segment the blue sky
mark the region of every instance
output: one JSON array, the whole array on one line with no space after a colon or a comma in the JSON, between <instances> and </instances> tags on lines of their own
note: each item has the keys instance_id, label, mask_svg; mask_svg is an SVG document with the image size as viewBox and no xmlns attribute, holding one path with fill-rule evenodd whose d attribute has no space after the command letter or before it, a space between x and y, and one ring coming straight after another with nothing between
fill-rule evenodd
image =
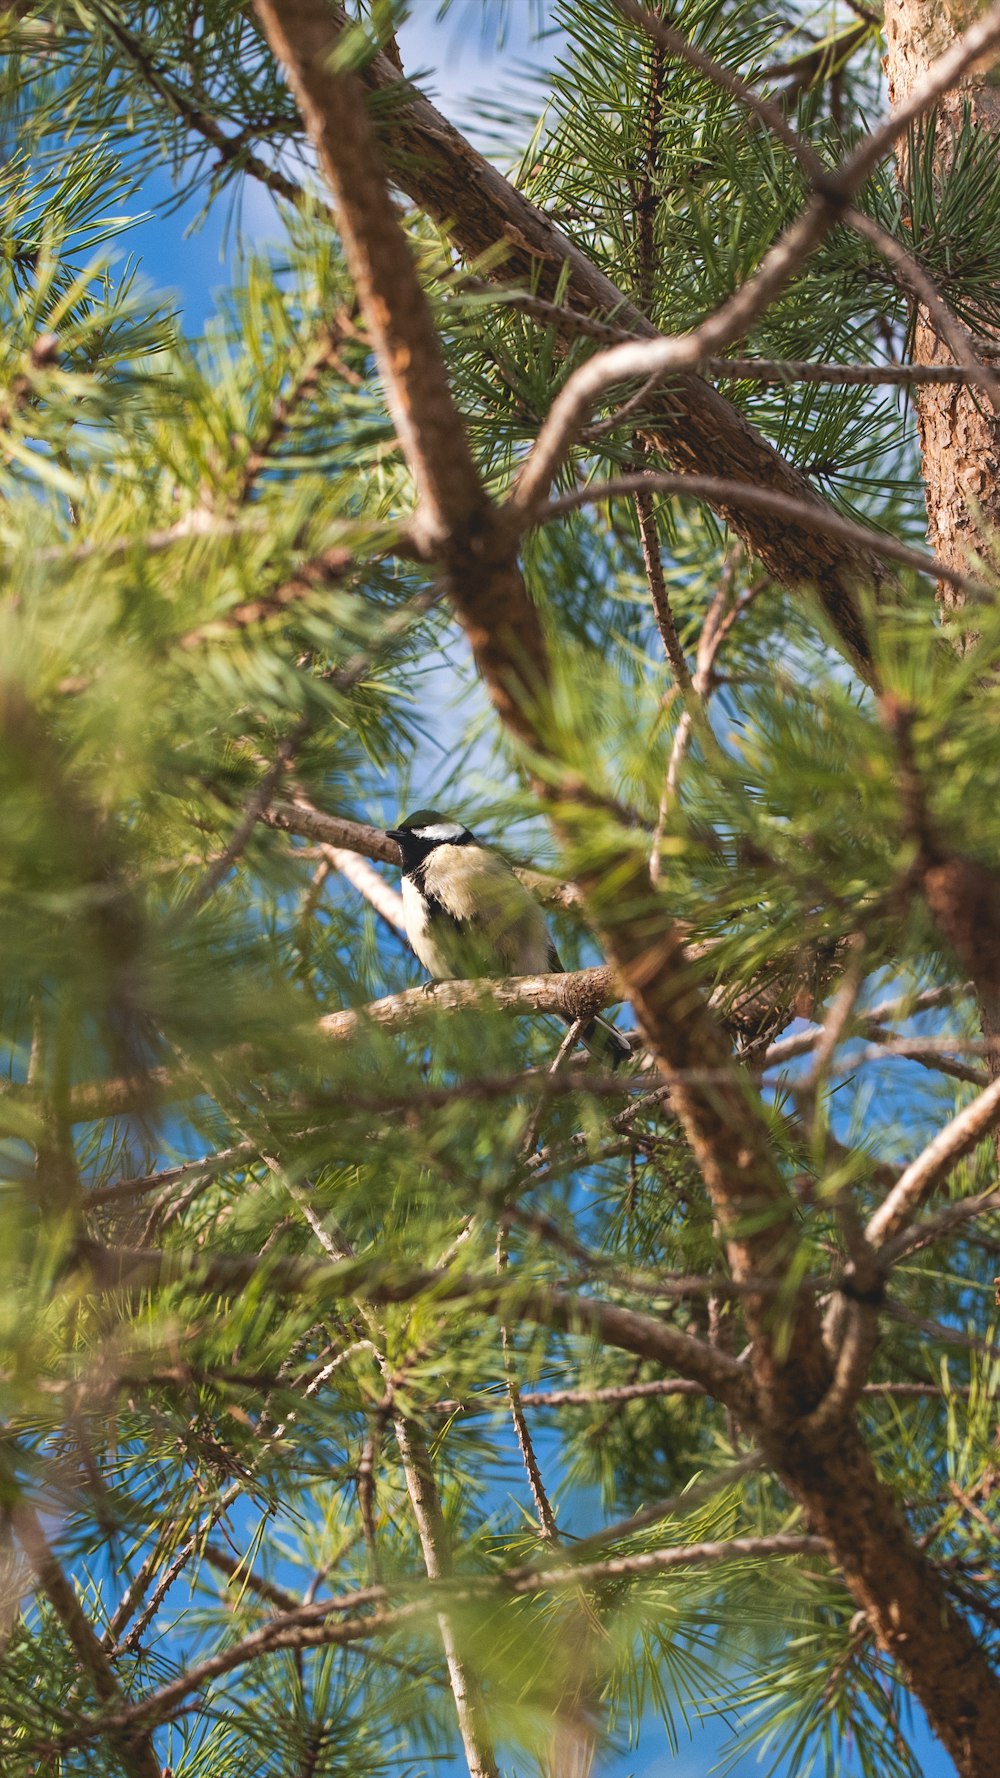
<instances>
[{"instance_id":1,"label":"blue sky","mask_svg":"<svg viewBox=\"0 0 1000 1778\"><path fill-rule=\"evenodd\" d=\"M494 139L490 111L504 96L540 108L540 96L531 89L539 71L550 65L561 47L558 34L537 41L536 29L549 15L548 0L508 0L505 8L496 0L456 0L442 21L437 0L416 0L410 19L398 33L405 66L410 74L426 73L425 88L445 112L488 151ZM128 250L140 257L147 282L177 300L186 332L197 337L214 311L216 294L226 288L234 268L239 238L257 250L280 238L280 219L269 196L257 187L247 187L237 232L226 226L226 205L219 206L196 228L201 199L139 226L127 241ZM702 1778L713 1766L726 1732L711 1722L675 1755L671 1754L661 1727L651 1720L644 1724L640 1750L602 1762L598 1778ZM920 1722L914 1735L926 1778L952 1778L953 1767ZM170 195L167 174L153 176L132 209L157 208ZM734 1778L746 1778L769 1769L746 1757L730 1768ZM440 1778L457 1778L465 1769L462 1761L434 1763ZM784 1765L774 1768L776 1778L807 1778ZM498 52L496 26L502 16L505 24L505 44ZM851 1778L852 1766L845 1763L836 1778Z\"/></svg>"}]
</instances>

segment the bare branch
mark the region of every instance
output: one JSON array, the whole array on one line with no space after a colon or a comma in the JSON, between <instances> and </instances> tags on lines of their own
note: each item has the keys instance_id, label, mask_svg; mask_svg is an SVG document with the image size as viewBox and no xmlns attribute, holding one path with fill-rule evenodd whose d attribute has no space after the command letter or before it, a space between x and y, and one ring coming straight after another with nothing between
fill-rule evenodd
<instances>
[{"instance_id":1,"label":"bare branch","mask_svg":"<svg viewBox=\"0 0 1000 1778\"><path fill-rule=\"evenodd\" d=\"M88 1192L85 1201L87 1209L96 1208L109 1203L141 1197L177 1182L225 1171L253 1157L257 1151L255 1145L248 1142L149 1174L132 1177Z\"/></svg>"},{"instance_id":2,"label":"bare branch","mask_svg":"<svg viewBox=\"0 0 1000 1778\"><path fill-rule=\"evenodd\" d=\"M524 1407L530 1409L548 1409L564 1407L587 1407L609 1405L621 1405L633 1400L681 1395L700 1395L705 1393L701 1385L684 1378L662 1378L639 1383L526 1392L521 1397ZM433 1404L433 1411L446 1416L469 1413L494 1413L503 1405L498 1401L468 1401L455 1398L442 1400Z\"/></svg>"},{"instance_id":3,"label":"bare branch","mask_svg":"<svg viewBox=\"0 0 1000 1778\"><path fill-rule=\"evenodd\" d=\"M683 694L690 688L690 675L678 635L664 576L660 552L660 545L652 499L648 493L639 488L634 496L639 525L643 557L655 616L661 639L677 685Z\"/></svg>"},{"instance_id":4,"label":"bare branch","mask_svg":"<svg viewBox=\"0 0 1000 1778\"><path fill-rule=\"evenodd\" d=\"M716 683L716 660L720 647L736 621L768 584L766 577L758 577L732 606L728 606L735 569L735 555L729 554L717 589L702 625L696 649L696 661L691 690L703 706L707 705ZM681 715L674 737L663 788L651 857L651 876L658 881L661 867L661 847L670 810L678 794L681 768L689 747L694 728L694 712L689 702Z\"/></svg>"},{"instance_id":5,"label":"bare branch","mask_svg":"<svg viewBox=\"0 0 1000 1778\"><path fill-rule=\"evenodd\" d=\"M394 1425L428 1580L447 1584L453 1572L449 1540L428 1451L419 1430L401 1414L394 1414ZM460 1645L457 1633L447 1610L440 1610L437 1616L470 1778L498 1778L498 1769L485 1718L481 1686L475 1672Z\"/></svg>"},{"instance_id":6,"label":"bare branch","mask_svg":"<svg viewBox=\"0 0 1000 1778\"><path fill-rule=\"evenodd\" d=\"M974 369L965 369L961 363L933 365L915 363L865 364L721 356L708 356L702 367L705 374L721 379L783 385L810 383L837 386L860 386L961 385L977 382L982 360L996 353L996 342L969 335L978 360ZM493 285L468 276L455 285L460 292L488 294L496 306L511 308L555 327L566 336L591 338L608 344L640 339L646 336L517 289ZM624 416L624 411L599 424L602 431L610 431ZM657 386L657 379L648 379L635 401ZM629 403L629 414L637 410Z\"/></svg>"},{"instance_id":7,"label":"bare branch","mask_svg":"<svg viewBox=\"0 0 1000 1778\"><path fill-rule=\"evenodd\" d=\"M608 1579L633 1579L678 1568L709 1566L736 1560L758 1560L768 1557L818 1556L829 1557L829 1547L820 1536L782 1535L735 1538L722 1542L703 1542L678 1548L650 1551L555 1569L534 1571L522 1581L519 1575L513 1585L516 1592L528 1592L599 1583ZM509 1586L512 1580L508 1574L504 1582Z\"/></svg>"},{"instance_id":8,"label":"bare branch","mask_svg":"<svg viewBox=\"0 0 1000 1778\"><path fill-rule=\"evenodd\" d=\"M887 1265L907 1257L960 1228L968 1222L1000 1210L1000 1192L989 1190L971 1198L956 1202L945 1207L934 1216L918 1224L910 1232L885 1243L881 1251L882 1260Z\"/></svg>"},{"instance_id":9,"label":"bare branch","mask_svg":"<svg viewBox=\"0 0 1000 1778\"><path fill-rule=\"evenodd\" d=\"M935 327L966 374L966 382L980 386L996 411L1000 412L1000 380L995 371L977 357L972 334L952 311L934 282L911 253L892 235L864 213L851 207L844 219L853 230L872 243L891 267L899 282L928 313Z\"/></svg>"},{"instance_id":10,"label":"bare branch","mask_svg":"<svg viewBox=\"0 0 1000 1778\"><path fill-rule=\"evenodd\" d=\"M609 965L581 971L497 981L483 979L437 983L401 992L361 1009L351 1009L326 1015L317 1024L321 1034L336 1041L348 1041L368 1024L391 1029L404 1028L436 1008L450 1010L473 1007L487 1001L507 1011L552 1013L569 1019L588 1018L624 997Z\"/></svg>"},{"instance_id":11,"label":"bare branch","mask_svg":"<svg viewBox=\"0 0 1000 1778\"><path fill-rule=\"evenodd\" d=\"M672 495L688 495L717 503L738 501L753 509L763 510L788 519L804 522L807 514L818 530L868 548L871 552L944 582L980 594L991 591L983 580L953 568L934 557L825 508L814 514L811 507L774 489L701 476L640 472L586 485L560 497L537 510L531 522L539 526L581 506L631 495L642 489Z\"/></svg>"},{"instance_id":12,"label":"bare branch","mask_svg":"<svg viewBox=\"0 0 1000 1778\"><path fill-rule=\"evenodd\" d=\"M965 368L962 364L929 366L910 363L883 365L855 365L795 360L768 360L760 358L723 358L708 359L704 368L716 377L767 384L789 385L800 383L839 386L869 386L906 387L912 385L933 384L961 386L978 381L981 365L978 361L974 370Z\"/></svg>"},{"instance_id":13,"label":"bare branch","mask_svg":"<svg viewBox=\"0 0 1000 1778\"><path fill-rule=\"evenodd\" d=\"M972 1151L1000 1122L1000 1083L1000 1079L992 1082L973 1102L962 1109L934 1138L902 1174L888 1197L870 1219L866 1229L867 1238L873 1247L881 1248L899 1236L933 1192L947 1177L959 1160Z\"/></svg>"},{"instance_id":14,"label":"bare branch","mask_svg":"<svg viewBox=\"0 0 1000 1778\"><path fill-rule=\"evenodd\" d=\"M301 837L357 853L370 859L400 867L401 859L397 842L389 839L382 829L318 810L306 797L297 794L288 801L279 801L262 813L261 819L269 825Z\"/></svg>"},{"instance_id":15,"label":"bare branch","mask_svg":"<svg viewBox=\"0 0 1000 1778\"><path fill-rule=\"evenodd\" d=\"M356 851L320 843L324 859L345 878L390 926L405 934L405 924L402 897L386 883Z\"/></svg>"}]
</instances>

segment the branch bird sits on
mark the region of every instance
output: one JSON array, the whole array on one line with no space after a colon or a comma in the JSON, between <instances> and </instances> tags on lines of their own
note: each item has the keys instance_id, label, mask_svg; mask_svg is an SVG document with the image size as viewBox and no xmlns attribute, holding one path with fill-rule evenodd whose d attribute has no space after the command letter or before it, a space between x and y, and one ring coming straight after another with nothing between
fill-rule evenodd
<instances>
[{"instance_id":1,"label":"branch bird sits on","mask_svg":"<svg viewBox=\"0 0 1000 1778\"><path fill-rule=\"evenodd\" d=\"M551 939L542 908L500 855L481 845L460 821L426 808L408 816L399 827L385 831L399 845L402 862L402 896L406 934L413 951L435 981L484 976L561 973L563 967ZM613 1068L633 1055L631 1044L608 1022L596 1016L581 1030L581 1041L593 1056L607 1059Z\"/></svg>"}]
</instances>

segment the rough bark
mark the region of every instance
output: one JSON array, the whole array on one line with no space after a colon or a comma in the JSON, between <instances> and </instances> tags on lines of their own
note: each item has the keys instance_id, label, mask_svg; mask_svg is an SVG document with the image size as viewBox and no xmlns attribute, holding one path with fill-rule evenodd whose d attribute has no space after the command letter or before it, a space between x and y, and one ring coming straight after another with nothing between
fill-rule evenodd
<instances>
[{"instance_id":1,"label":"rough bark","mask_svg":"<svg viewBox=\"0 0 1000 1778\"><path fill-rule=\"evenodd\" d=\"M966 572L979 552L994 547L1000 524L1000 417L987 400L967 386L919 385L915 395L930 543L936 555L950 567ZM973 955L982 1031L986 1038L1000 1037L1000 979L984 979L982 961L987 958L986 977L998 977L993 958L1000 945L996 883L989 883L988 908L982 904L983 867L969 863L972 880L960 883L955 861L930 860L921 885L932 913L960 959ZM885 8L886 72L892 107L901 105L934 60L947 51L978 14L971 0L888 0ZM935 160L942 180L948 176L955 140L967 108L975 133L993 143L1000 157L1000 93L988 70L975 66L938 104ZM924 308L917 308L912 355L917 365L934 366L954 361ZM937 590L942 610L959 613L967 603L967 593L942 581ZM1000 1057L992 1053L986 1063L993 1078L1000 1076ZM905 143L898 156L901 173L906 173ZM971 935L971 945L960 943L963 932Z\"/></svg>"},{"instance_id":2,"label":"rough bark","mask_svg":"<svg viewBox=\"0 0 1000 1778\"><path fill-rule=\"evenodd\" d=\"M1000 419L983 397L967 386L930 384L917 387L916 402L930 537L935 553L951 567L968 571L978 550L995 538L1000 519ZM967 0L888 0L885 10L886 68L891 104L898 108L928 68L978 16L977 8ZM940 101L937 112L936 159L942 178L947 177L955 140L967 106L975 133L993 142L1000 156L1000 92L976 66ZM918 308L912 356L918 365L934 366L954 362L924 308ZM962 592L942 584L938 594L946 610L963 605ZM905 168L905 152L901 152L900 165Z\"/></svg>"}]
</instances>

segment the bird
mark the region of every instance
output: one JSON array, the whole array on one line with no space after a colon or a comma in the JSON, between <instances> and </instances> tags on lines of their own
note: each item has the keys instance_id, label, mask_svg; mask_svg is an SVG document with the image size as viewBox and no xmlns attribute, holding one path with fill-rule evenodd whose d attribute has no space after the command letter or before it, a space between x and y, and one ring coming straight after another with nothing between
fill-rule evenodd
<instances>
[{"instance_id":1,"label":"bird","mask_svg":"<svg viewBox=\"0 0 1000 1778\"><path fill-rule=\"evenodd\" d=\"M549 934L543 909L500 854L481 844L464 824L433 809L420 809L385 833L399 846L402 860L402 897L405 932L411 947L433 981L562 972L562 966ZM607 1021L597 1016L583 1028L579 1038L592 1055L608 1060L613 1068L631 1057L632 1045ZM573 1018L561 1014L570 1026Z\"/></svg>"}]
</instances>

